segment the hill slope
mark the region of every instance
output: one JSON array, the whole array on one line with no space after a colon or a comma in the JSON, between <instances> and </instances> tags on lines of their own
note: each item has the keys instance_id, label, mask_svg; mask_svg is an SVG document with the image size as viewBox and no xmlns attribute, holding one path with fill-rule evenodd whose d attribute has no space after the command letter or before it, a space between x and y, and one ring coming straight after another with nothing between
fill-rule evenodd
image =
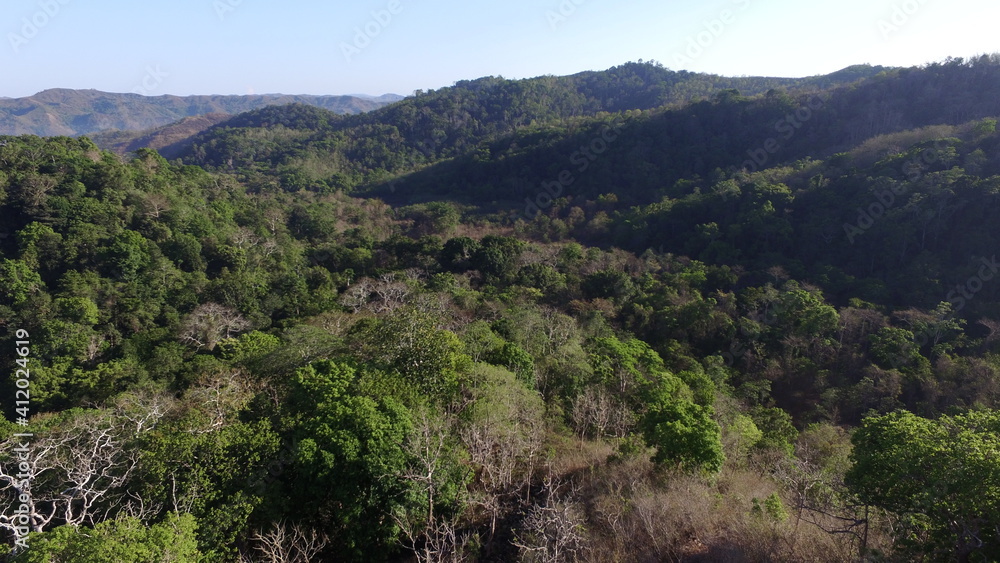
<instances>
[{"instance_id":1,"label":"hill slope","mask_svg":"<svg viewBox=\"0 0 1000 563\"><path fill-rule=\"evenodd\" d=\"M257 109L205 130L185 153L186 165L141 148L127 159L102 151L87 138L0 137L0 337L19 346L0 363L0 396L25 397L0 409L0 562L21 563L10 524L19 513L32 517L30 558L79 561L82 553L121 553L120 560L235 560L252 552L315 561L394 561L451 556L481 563L532 559L557 544L579 561L1000 561L1000 265L994 253L1000 242L1000 56L857 76L857 68L761 91L769 79L747 81L743 95L726 87L691 103L670 103L672 74L653 65L629 65L604 73L520 81L488 78L421 95L368 114L346 116L303 104ZM143 135L150 145L182 137L206 125L195 118ZM30 496L14 487L12 453L26 450Z\"/></svg>"},{"instance_id":2,"label":"hill slope","mask_svg":"<svg viewBox=\"0 0 1000 563\"><path fill-rule=\"evenodd\" d=\"M186 162L226 171L264 170L291 189L340 189L375 183L443 160L474 153L483 143L495 141L518 131L551 125L572 128L603 114L685 107L693 101L719 96L731 98L736 90L745 95L761 95L773 90L816 91L818 82L846 85L863 76L877 76L885 68L861 66L832 78L815 77L802 79L758 77L732 78L668 70L654 63L629 63L601 72L587 72L565 77L548 76L518 81L492 77L457 82L453 87L425 92L367 114L340 118L307 108L267 108L236 117L192 138L190 148L179 153Z\"/></svg>"},{"instance_id":3,"label":"hill slope","mask_svg":"<svg viewBox=\"0 0 1000 563\"><path fill-rule=\"evenodd\" d=\"M1000 115L1000 63L989 58L973 62L953 62L921 68L895 69L862 81L810 92L776 91L752 98L725 91L711 99L679 107L581 118L573 123L530 126L482 142L476 149L449 160L441 160L398 179L393 185L393 194L405 193L419 200L437 197L470 197L480 201L520 201L538 195L542 183L555 179L564 168L579 172L570 191L578 197L595 198L601 193L614 193L620 202L630 204L654 201L665 195L679 195L674 186L679 180L721 179L743 169L753 172L809 157L823 158L853 150L865 153L865 167L894 151L904 151L913 143L890 136L906 131L939 125L959 126L972 121ZM615 141L603 147L601 127L614 123L620 130ZM602 150L587 152L580 149L594 143ZM587 165L573 161L585 156Z\"/></svg>"},{"instance_id":4,"label":"hill slope","mask_svg":"<svg viewBox=\"0 0 1000 563\"><path fill-rule=\"evenodd\" d=\"M134 94L109 93L93 90L49 89L26 98L0 99L0 134L7 135L32 134L42 136L76 136L111 130L146 130L170 124L183 118L213 113L235 114L270 105L300 103L317 106L338 113L359 113L373 110L394 101L396 97L369 99L351 96L282 95L278 94L235 96L163 96L151 97Z\"/></svg>"},{"instance_id":5,"label":"hill slope","mask_svg":"<svg viewBox=\"0 0 1000 563\"><path fill-rule=\"evenodd\" d=\"M870 67L852 67L829 76L802 79L724 78L673 72L652 64L629 63L603 72L515 81L491 78L459 82L453 87L421 94L364 115L338 116L307 107L268 108L237 116L192 138L189 148L177 147L186 163L243 175L258 187L278 186L286 190L356 190L367 192L393 179L393 191L376 192L382 197L406 193L417 201L443 197L512 202L537 195L538 186L568 167L577 168L569 159L612 122L625 127L620 140L603 149L600 160L591 159L587 174L574 184L575 195L590 197L613 191L623 204L653 202L678 180L750 167L755 170L809 156L822 157L849 150L879 136L937 124L958 124L1000 114L995 94L1000 88L1000 65L988 58L970 63L954 61L922 68L882 70ZM692 104L678 101L692 91L706 92Z\"/></svg>"},{"instance_id":6,"label":"hill slope","mask_svg":"<svg viewBox=\"0 0 1000 563\"><path fill-rule=\"evenodd\" d=\"M143 148L148 148L158 151L167 158L173 158L178 144L182 144L187 140L213 126L228 120L233 116L227 114L211 113L202 115L183 118L182 120L159 127L142 131L123 131L115 130L95 133L88 136L102 149L110 150L122 156Z\"/></svg>"}]
</instances>

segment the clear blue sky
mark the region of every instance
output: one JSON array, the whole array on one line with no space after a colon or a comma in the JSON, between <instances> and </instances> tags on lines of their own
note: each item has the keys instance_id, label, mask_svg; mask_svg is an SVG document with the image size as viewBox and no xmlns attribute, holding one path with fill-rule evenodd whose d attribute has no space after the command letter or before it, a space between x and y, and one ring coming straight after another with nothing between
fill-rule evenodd
<instances>
[{"instance_id":1,"label":"clear blue sky","mask_svg":"<svg viewBox=\"0 0 1000 563\"><path fill-rule=\"evenodd\" d=\"M88 88L117 92L140 91L151 95L274 93L302 94L397 93L448 86L459 80L491 75L518 78L604 69L632 60L657 60L669 68L733 75L805 76L831 72L852 64L917 65L946 58L1000 51L1000 3L992 0L842 0L835 2L800 0L497 0L489 1L339 0L3 0L0 9L0 96L20 97L53 87ZM371 14L392 7L398 12L380 23ZM374 35L356 40L357 27Z\"/></svg>"}]
</instances>

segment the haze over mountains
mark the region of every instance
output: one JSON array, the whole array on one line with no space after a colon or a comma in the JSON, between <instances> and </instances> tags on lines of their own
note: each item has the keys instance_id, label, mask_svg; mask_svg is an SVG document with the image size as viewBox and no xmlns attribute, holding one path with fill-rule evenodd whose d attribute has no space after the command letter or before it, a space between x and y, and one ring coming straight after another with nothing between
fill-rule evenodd
<instances>
[{"instance_id":1,"label":"haze over mountains","mask_svg":"<svg viewBox=\"0 0 1000 563\"><path fill-rule=\"evenodd\" d=\"M630 63L604 71L591 71L563 77L547 76L522 80L509 80L493 77L459 81L454 87L438 89L439 97L448 91L465 92L464 97L501 95L491 103L512 103L511 109L529 104L545 103L552 96L562 97L562 109L556 108L554 115L565 117L602 111L643 110L668 105L676 105L707 97L726 89L738 89L743 95L759 95L773 88L810 89L825 88L874 76L889 69L860 64L828 75L802 78L752 77L726 77L682 71L674 72L652 63ZM302 104L326 109L338 114L357 114L375 110L404 99L399 95L305 96L218 96L183 98L192 103L183 108L172 106L175 115L187 111L183 119L163 122L163 106L169 101L158 98L140 98L130 95L128 100L112 99L114 103L92 104L87 101L87 92L65 91L67 98L80 98L81 105L66 103L45 105L43 110L54 115L57 121L90 124L76 133L54 132L40 121L42 106L36 107L29 117L6 126L35 127L27 133L44 135L65 134L91 136L99 146L122 154L146 147L160 150L169 158L175 157L186 140L210 126L222 123L227 115L273 105ZM376 119L389 122L398 116L398 111L389 111ZM145 115L146 126L133 126L139 113ZM417 104L423 112L441 109L426 106L428 99ZM0 134L6 133L0 120ZM586 99L585 105L578 104L579 99Z\"/></svg>"},{"instance_id":2,"label":"haze over mountains","mask_svg":"<svg viewBox=\"0 0 1000 563\"><path fill-rule=\"evenodd\" d=\"M250 560L359 561L583 561L791 561L1000 561L1000 262L1000 54L903 68L857 66L811 78L725 77L674 71L642 61L575 75L465 80L366 111L339 113L302 101L241 112L194 115L144 131L110 131L77 137L1 136L0 146L0 338L26 348L0 358L0 397L31 388L30 405L8 402L0 419L0 563L81 560L79 554L126 554L111 559L233 563ZM57 458L33 464L31 495L16 497L4 449L19 448L24 427ZM84 102L74 108L82 123L121 120L120 106ZM78 459L114 478L79 487ZM18 513L32 515L35 532L10 525ZM566 556L538 558L556 545ZM9 553L27 535L29 551Z\"/></svg>"},{"instance_id":3,"label":"haze over mountains","mask_svg":"<svg viewBox=\"0 0 1000 563\"><path fill-rule=\"evenodd\" d=\"M76 90L55 88L46 90L25 98L0 98L0 134L10 135L31 134L43 136L71 136L86 135L109 130L144 130L162 126L189 117L213 113L235 114L270 105L303 103L346 114L369 111L402 98L391 94L377 97L289 95L275 94L256 95L146 96L130 93L126 94L110 93L93 90Z\"/></svg>"},{"instance_id":4,"label":"haze over mountains","mask_svg":"<svg viewBox=\"0 0 1000 563\"><path fill-rule=\"evenodd\" d=\"M416 95L364 114L340 115L309 105L270 106L227 118L218 115L195 118L151 132L97 136L102 145L130 151L152 147L168 158L234 177L253 191L352 195L379 198L393 205L419 205L439 201L459 202L497 222L529 229L539 237L559 239L569 233L578 240L594 245L611 243L639 254L647 248L671 248L706 262L757 268L774 260L773 253L796 260L798 276L830 262L849 276L878 278L892 287L912 287L901 299L928 308L941 299L937 292L920 291L924 300L915 303L909 247L901 248L896 262L880 256L898 228L945 231L957 227L961 215L946 215L935 207L900 215L895 223L881 222L862 238L856 232L869 220L856 212L870 203L869 177L883 177L887 166L904 179L910 172L900 169L936 139L933 163L920 162L923 174L970 160L974 174L991 174L996 164L989 119L1000 114L1000 64L995 56L898 69L856 66L828 76L797 79L754 77L731 78L671 71L653 63L628 63L605 71L520 80L487 77ZM784 195L734 196L727 181L765 170L801 193L786 201ZM949 268L961 268L962 253L952 254L938 248L940 277L950 280ZM740 209L756 209L763 202L773 207L761 213L758 237L752 236ZM981 236L950 241L978 254L986 253L992 237ZM867 288L864 299L890 299L888 290ZM830 291L851 295L862 291L851 283ZM696 234L712 225L720 231L708 239ZM922 212L935 220L918 225ZM836 197L828 192L831 185L840 185ZM913 206L931 205L917 197ZM803 184L806 173L818 178Z\"/></svg>"},{"instance_id":5,"label":"haze over mountains","mask_svg":"<svg viewBox=\"0 0 1000 563\"><path fill-rule=\"evenodd\" d=\"M211 114L233 115L272 105L303 104L322 108L338 114L356 114L371 111L404 99L398 94L371 95L365 94L339 95L291 95L277 94L249 95L145 96L136 94L53 88L22 98L0 98L0 135L32 134L42 136L97 136L101 146L121 151L150 146L160 148L154 140L151 145L135 144L137 138L149 136L155 130L189 118ZM612 105L648 108L669 103L678 103L725 88L739 88L743 94L754 95L775 87L826 87L875 75L886 68L860 65L828 75L798 79L766 77L731 78L695 73L665 71L666 75L640 77L646 84L645 99L622 100ZM584 91L598 78L612 71L582 73L565 77L539 77L525 82L552 81L577 84ZM130 136L117 134L102 138L100 134L110 131L130 131ZM191 130L192 123L182 125L181 130ZM218 116L207 119L214 124L219 121Z\"/></svg>"},{"instance_id":6,"label":"haze over mountains","mask_svg":"<svg viewBox=\"0 0 1000 563\"><path fill-rule=\"evenodd\" d=\"M630 63L601 72L513 81L493 77L462 82L361 115L339 116L302 107L273 107L238 115L188 139L175 140L164 156L221 171L246 172L309 189L370 189L393 177L396 198L403 192L425 197L478 193L492 200L530 197L552 173L553 162L564 162L593 133L589 130L612 120L623 121L628 132L592 168L608 169L605 175L587 174L574 185L574 193L596 196L613 177L619 199L652 192L690 175L741 167L770 136L782 141L751 163L756 168L768 167L784 160L847 151L876 136L931 125L961 123L1000 112L988 86L998 80L996 69L988 64L950 64L908 69L856 66L828 76L797 79L751 77L731 78L671 71L654 64ZM794 117L778 132L775 125L810 104L822 103L827 111L809 111L807 126ZM964 92L960 98L952 97L950 87ZM433 164L433 170L411 175ZM518 178L512 190L510 176ZM461 187L473 182L474 190Z\"/></svg>"}]
</instances>

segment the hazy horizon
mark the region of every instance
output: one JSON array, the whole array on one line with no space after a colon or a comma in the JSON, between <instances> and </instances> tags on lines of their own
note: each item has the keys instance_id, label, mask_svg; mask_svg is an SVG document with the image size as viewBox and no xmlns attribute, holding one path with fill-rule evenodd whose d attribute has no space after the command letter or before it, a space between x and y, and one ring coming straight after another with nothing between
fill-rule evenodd
<instances>
[{"instance_id":1,"label":"hazy horizon","mask_svg":"<svg viewBox=\"0 0 1000 563\"><path fill-rule=\"evenodd\" d=\"M352 97L377 99L389 96L396 96L405 97L412 96L413 92L404 93L396 92L372 93L340 93L336 92L322 93L276 92L255 92L251 94L243 93L207 93L175 94L167 92L151 94L138 94L150 97L168 96L181 97L208 96L242 96L246 95L267 96L281 96ZM0 95L4 99L16 99L33 97L50 90L93 91L109 94L127 94L135 92L118 92L103 90L95 88L71 88L60 86L52 86L25 96L8 96ZM856 65L849 66L819 75L787 76L772 76L769 78L807 78L811 76L822 76L837 72ZM546 76L557 76L550 74L520 78L531 79ZM487 76L478 76L459 80L476 80ZM440 88L453 86L457 81L450 84L440 86ZM609 69L594 69L593 71L601 72ZM560 76L570 76L577 73L571 73L567 75L557 75ZM626 61L621 64L624 64L637 61ZM642 60L644 62L655 62Z\"/></svg>"},{"instance_id":2,"label":"hazy horizon","mask_svg":"<svg viewBox=\"0 0 1000 563\"><path fill-rule=\"evenodd\" d=\"M122 0L103 0L97 10L72 0L12 0L1 7L5 45L0 48L0 62L12 78L0 90L3 97L25 97L52 88L89 89L150 95L219 95L277 93L292 95L410 94L416 90L446 87L458 81L493 75L516 79L606 69L629 61L654 60L671 69L734 76L821 76L855 64L909 66L999 51L990 26L1000 8L984 0L966 0L947 4L930 0L849 0L834 7L781 1L733 0L705 3L688 0L669 4L640 0L625 6L597 0L518 0L496 5L471 5L450 0L431 6L410 5L408 0L373 0L341 7L308 0L294 6L265 4L251 0L181 0L173 4L136 4Z\"/></svg>"}]
</instances>

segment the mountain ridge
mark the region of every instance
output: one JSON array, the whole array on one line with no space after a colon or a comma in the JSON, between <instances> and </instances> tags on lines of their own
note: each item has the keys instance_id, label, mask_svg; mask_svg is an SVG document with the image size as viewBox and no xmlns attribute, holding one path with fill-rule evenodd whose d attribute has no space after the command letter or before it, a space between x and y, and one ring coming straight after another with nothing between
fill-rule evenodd
<instances>
[{"instance_id":1,"label":"mountain ridge","mask_svg":"<svg viewBox=\"0 0 1000 563\"><path fill-rule=\"evenodd\" d=\"M537 165L560 157L547 148L561 129L568 133L617 115L651 121L635 150L648 151L653 138L695 168L681 167L688 172L709 173L698 162L735 165L747 159L746 151L765 141L775 122L800 109L801 101L828 86L839 90L847 112L854 103L868 103L862 94L906 81L907 70L857 65L824 76L789 79L758 77L729 78L672 71L654 63L629 63L600 72L590 71L565 77L546 76L518 81L491 77L456 82L454 86L422 93L365 115L335 116L302 107L267 108L236 116L175 145L167 158L182 157L185 162L220 171L264 171L286 187L325 190L379 185L396 177L457 157L462 161L445 167L461 176L498 149L512 156L540 143ZM793 128L800 149L816 146L815 131ZM858 123L858 140L895 130ZM697 147L716 147L710 151L680 148L670 137L700 139ZM430 183L441 189L454 174L437 168ZM718 139L703 138L707 131L717 131ZM672 172L661 179L670 184L676 178ZM515 173L508 169L499 178Z\"/></svg>"},{"instance_id":2,"label":"mountain ridge","mask_svg":"<svg viewBox=\"0 0 1000 563\"><path fill-rule=\"evenodd\" d=\"M0 98L0 134L7 135L31 134L41 136L81 136L115 130L142 131L165 126L185 118L215 113L233 115L267 106L300 103L321 107L339 114L354 114L374 110L396 100L399 96L389 95L368 98L344 95L290 95L280 94L240 95L146 96L135 93L112 93L93 89L79 90L60 88L50 88L25 98Z\"/></svg>"},{"instance_id":3,"label":"mountain ridge","mask_svg":"<svg viewBox=\"0 0 1000 563\"><path fill-rule=\"evenodd\" d=\"M105 137L108 132L133 132L129 141L122 143L123 135L111 134L117 141L101 145L117 151L149 135L152 131L198 115L215 114L235 115L271 105L305 104L348 115L368 112L426 93L419 91L409 98L395 94L308 95L267 94L178 96L170 94L147 96L136 93L115 93L92 89L49 88L26 97L0 99L0 135L79 136L83 135ZM653 83L657 89L625 95L624 99L615 100L613 92L600 104L604 110L633 109L629 107L654 107L669 103L680 103L727 88L740 88L743 92L760 93L769 88L820 87L873 76L887 68L867 65L855 65L827 75L799 78L763 77L730 77L666 69L654 62L646 63L629 63L601 71L586 71L564 76L545 76L509 81L513 83L536 84L552 81L577 83L580 88L601 88L615 71L640 69L638 79ZM473 80L463 80L437 91L464 86L480 86L502 78L485 77ZM628 91L623 82L618 90Z\"/></svg>"},{"instance_id":4,"label":"mountain ridge","mask_svg":"<svg viewBox=\"0 0 1000 563\"><path fill-rule=\"evenodd\" d=\"M278 560L297 549L307 561L394 561L450 558L489 563L550 556L561 541L567 557L584 561L701 561L1000 560L1000 348L1000 54L883 71L864 66L808 79L716 79L639 63L571 77L469 80L355 116L300 103L193 117L143 133L95 134L127 157L103 151L88 137L0 137L0 334L20 347L0 365L0 394L30 393L30 406L8 402L0 419L0 443L19 452L25 425L38 451L29 467L31 494L0 505L0 527L25 511L52 516L30 535L34 560L80 560L81 554L119 553L127 561L169 549L174 561L232 560L255 551ZM23 562L9 525L0 543L0 562ZM108 468L98 480L74 476L78 467Z\"/></svg>"}]
</instances>

